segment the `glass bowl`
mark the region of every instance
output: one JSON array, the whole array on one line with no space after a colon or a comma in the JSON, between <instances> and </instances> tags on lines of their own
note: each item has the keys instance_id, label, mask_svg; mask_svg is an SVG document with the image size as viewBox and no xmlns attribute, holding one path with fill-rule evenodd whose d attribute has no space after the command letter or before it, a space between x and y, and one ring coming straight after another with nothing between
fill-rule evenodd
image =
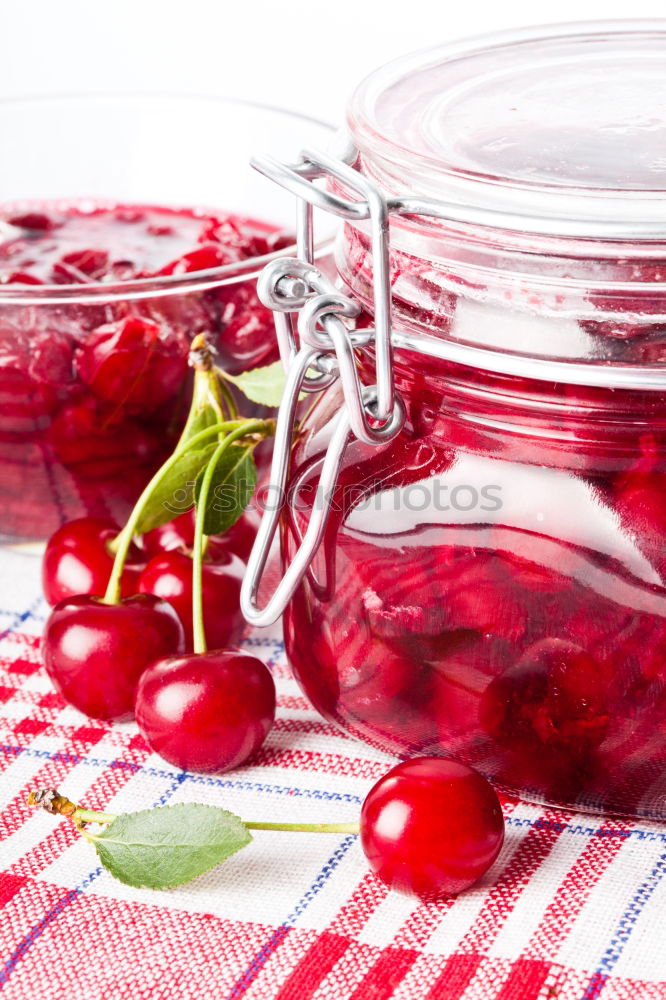
<instances>
[{"instance_id":1,"label":"glass bowl","mask_svg":"<svg viewBox=\"0 0 666 1000\"><path fill-rule=\"evenodd\" d=\"M277 251L202 270L123 280L89 280L56 284L0 284L0 500L4 516L0 536L4 542L47 538L64 520L86 515L111 516L122 523L148 476L172 446L186 405L186 338L205 331L213 339L222 365L236 372L276 359L272 318L255 299L254 284L259 271L273 256L293 253L283 238ZM230 99L160 95L126 95L19 99L0 103L0 129L3 169L0 185L0 211L11 205L12 217L41 203L57 210L110 208L117 205L152 206L197 214L232 215L268 224L269 230L293 231L293 198L276 190L248 166L251 154L261 150L293 160L303 143L325 146L332 130L325 123L275 108ZM180 351L181 375L171 370L167 384L148 361L144 396L138 406L99 396L94 379L86 378L80 354L104 326L125 322L128 316L144 322L169 352ZM0 244L13 236L13 229L0 221ZM326 236L317 248L320 255L326 252ZM124 359L118 354L111 362L121 367Z\"/></svg>"}]
</instances>

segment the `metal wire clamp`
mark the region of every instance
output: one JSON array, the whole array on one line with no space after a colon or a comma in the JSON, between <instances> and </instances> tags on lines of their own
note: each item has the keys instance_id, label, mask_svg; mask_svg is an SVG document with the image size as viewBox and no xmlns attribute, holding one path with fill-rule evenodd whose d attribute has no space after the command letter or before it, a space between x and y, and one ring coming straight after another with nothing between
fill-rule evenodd
<instances>
[{"instance_id":1,"label":"metal wire clamp","mask_svg":"<svg viewBox=\"0 0 666 1000\"><path fill-rule=\"evenodd\" d=\"M318 152L304 151L298 164L286 165L265 156L252 161L257 169L300 198L297 219L297 246L299 257L274 260L262 271L257 288L262 303L274 311L279 351L287 376L277 421L269 487L266 491L262 518L241 591L241 607L246 620L254 626L269 626L279 618L308 570L322 540L344 453L351 436L369 445L383 444L398 434L405 420L404 406L395 392L393 376L387 203L378 188L346 164ZM344 399L324 460L310 519L299 547L265 607L258 607L259 588L286 498L297 404L301 392L317 392L339 378ZM361 307L344 294L314 265L313 211L314 206L340 218L369 221L374 263L374 328L354 330L352 324ZM373 387L361 385L354 350L371 342L375 345L377 382ZM313 183L322 177L333 178L360 198L344 198Z\"/></svg>"}]
</instances>

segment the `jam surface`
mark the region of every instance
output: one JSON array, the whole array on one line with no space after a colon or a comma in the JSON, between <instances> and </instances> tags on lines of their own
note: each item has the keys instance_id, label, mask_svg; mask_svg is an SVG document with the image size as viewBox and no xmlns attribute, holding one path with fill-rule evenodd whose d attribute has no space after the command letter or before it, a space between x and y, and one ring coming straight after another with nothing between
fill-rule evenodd
<instances>
[{"instance_id":1,"label":"jam surface","mask_svg":"<svg viewBox=\"0 0 666 1000\"><path fill-rule=\"evenodd\" d=\"M253 278L236 280L205 290L169 285L168 278L239 263L289 246L290 238L270 225L236 216L154 206L34 203L0 208L0 497L4 515L1 533L13 537L43 538L66 520L86 514L112 516L121 523L149 476L172 447L181 423L187 392L189 342L195 334L206 332L217 351L219 364L233 374L273 361L277 357L272 316L257 300ZM106 300L103 292L84 304L65 298L56 303L39 303L39 286L81 286L82 293L91 285L108 284L114 299ZM159 280L160 293L116 301L121 283L136 279ZM38 296L29 306L2 299L2 286Z\"/></svg>"},{"instance_id":2,"label":"jam surface","mask_svg":"<svg viewBox=\"0 0 666 1000\"><path fill-rule=\"evenodd\" d=\"M284 236L269 225L240 217L216 215L197 210L133 205L98 206L93 203L78 203L71 205L34 205L0 211L0 220L8 231L0 244L0 284L62 284L119 281L181 274L229 265L270 253L284 244Z\"/></svg>"}]
</instances>

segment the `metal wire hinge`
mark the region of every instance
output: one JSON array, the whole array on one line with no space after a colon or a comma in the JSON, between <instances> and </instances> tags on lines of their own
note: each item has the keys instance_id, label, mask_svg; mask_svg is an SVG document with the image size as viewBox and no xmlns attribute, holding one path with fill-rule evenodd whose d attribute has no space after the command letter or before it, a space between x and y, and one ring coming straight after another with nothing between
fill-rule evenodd
<instances>
[{"instance_id":1,"label":"metal wire hinge","mask_svg":"<svg viewBox=\"0 0 666 1000\"><path fill-rule=\"evenodd\" d=\"M369 445L379 445L397 436L405 420L404 406L395 391L393 376L389 271L388 212L386 201L377 187L346 164L315 151L304 151L297 165L287 165L266 157L253 160L254 167L298 197L297 236L298 258L277 259L266 266L258 281L258 293L262 303L273 310L280 353L287 377L278 415L269 487L265 490L263 514L241 591L241 607L246 620L257 627L272 624L279 618L310 566L324 535L330 506L345 450L351 436ZM330 385L339 378L344 399L324 460L310 519L301 543L264 608L258 606L258 592L287 494L292 441L298 400L301 392L316 392ZM374 267L374 328L358 330L352 328L361 306L343 293L314 265L313 211L314 206L346 220L369 220ZM375 347L377 380L374 386L361 385L354 350L371 342ZM345 198L315 184L319 178L335 179L359 198Z\"/></svg>"}]
</instances>

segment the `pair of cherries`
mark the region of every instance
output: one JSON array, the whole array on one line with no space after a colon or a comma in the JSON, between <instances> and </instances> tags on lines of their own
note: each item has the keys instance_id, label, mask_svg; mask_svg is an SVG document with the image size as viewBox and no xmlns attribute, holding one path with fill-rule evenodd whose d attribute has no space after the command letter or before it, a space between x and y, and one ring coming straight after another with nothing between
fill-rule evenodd
<instances>
[{"instance_id":1,"label":"pair of cherries","mask_svg":"<svg viewBox=\"0 0 666 1000\"><path fill-rule=\"evenodd\" d=\"M122 598L118 604L103 601L113 563L112 543L119 530L111 520L88 517L64 524L50 539L43 559L43 586L46 599L55 606L45 626L42 648L47 673L66 701L91 718L120 721L136 714L138 726L151 748L175 766L199 772L222 771L239 765L260 747L272 725L275 712L275 689L271 674L261 661L232 648L242 628L238 597L244 564L238 553L247 554L255 527L246 514L223 539L209 539L209 557L203 567L203 602L212 649L204 653L192 653L192 561L188 553L193 541L193 519L190 512L143 536L143 549L133 545L122 579Z\"/></svg>"},{"instance_id":2,"label":"pair of cherries","mask_svg":"<svg viewBox=\"0 0 666 1000\"><path fill-rule=\"evenodd\" d=\"M275 686L263 662L234 649L185 654L186 631L174 604L181 610L180 593L160 596L147 592L147 579L160 586L159 568L167 562L171 576L186 590L186 578L179 576L169 558L191 562L185 548L192 544L192 519L188 514L144 536L142 550L135 546L123 573L124 598L112 605L93 595L105 591L114 558L109 547L118 532L117 526L102 519L87 518L64 525L48 542L43 564L43 587L48 600L57 602L44 631L43 652L47 673L68 702L91 717L121 720L135 711L139 729L152 749L175 766L191 771L214 772L238 767L260 747L275 720ZM436 758L419 758L397 765L377 782L364 800L359 827L362 848L373 871L391 888L427 899L460 892L477 882L494 862L505 838L502 811L494 790L480 774L465 765ZM213 557L223 558L223 543L246 549L252 529L245 518L223 539L211 539ZM228 562L207 564L227 568Z\"/></svg>"}]
</instances>

